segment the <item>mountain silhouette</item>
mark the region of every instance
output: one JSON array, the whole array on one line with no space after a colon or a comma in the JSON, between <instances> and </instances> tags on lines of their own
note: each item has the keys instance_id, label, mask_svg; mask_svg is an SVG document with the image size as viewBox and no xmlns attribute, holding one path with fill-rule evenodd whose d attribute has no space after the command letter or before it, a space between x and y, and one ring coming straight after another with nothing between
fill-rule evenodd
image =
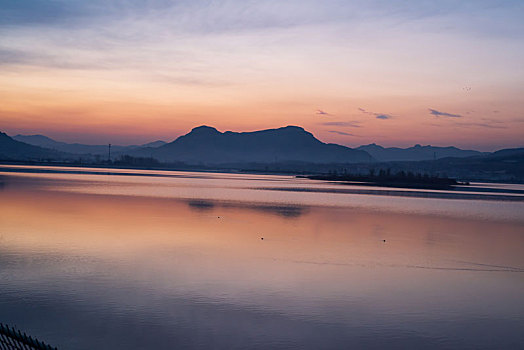
<instances>
[{"instance_id":1,"label":"mountain silhouette","mask_svg":"<svg viewBox=\"0 0 524 350\"><path fill-rule=\"evenodd\" d=\"M62 158L66 154L49 149L27 144L13 139L3 132L0 132L0 160L33 160L56 159Z\"/></svg>"},{"instance_id":2,"label":"mountain silhouette","mask_svg":"<svg viewBox=\"0 0 524 350\"><path fill-rule=\"evenodd\" d=\"M165 162L184 162L190 164L210 164L267 163L292 161L314 163L345 163L368 162L374 160L365 151L357 150L340 145L324 143L315 138L312 134L297 126L290 126L251 132L220 132L211 126L200 126L191 130L188 134L181 136L172 142L155 149L149 148L136 150L130 155L149 156Z\"/></svg>"},{"instance_id":3,"label":"mountain silhouette","mask_svg":"<svg viewBox=\"0 0 524 350\"><path fill-rule=\"evenodd\" d=\"M373 144L353 149L339 145L323 143L301 127L293 126L250 132L221 132L210 126L200 126L170 143L154 142L152 147L128 146L125 153L113 154L111 161L96 154L75 154L37 146L18 141L0 131L0 161L63 162L71 164L93 165L112 164L119 166L158 166L185 169L205 169L211 167L234 169L251 169L255 171L323 172L330 171L351 171L358 173L373 169L388 169L394 171L410 171L416 173L444 173L455 178L470 180L524 182L524 148L503 149L492 153L461 150L455 147L416 146L404 149L400 148L386 148ZM55 147L58 142L42 135L33 135L28 137L35 142ZM102 155L106 155L107 145L92 147L103 147ZM361 149L366 149L379 159L374 158ZM389 158L379 152L391 152L386 154Z\"/></svg>"},{"instance_id":4,"label":"mountain silhouette","mask_svg":"<svg viewBox=\"0 0 524 350\"><path fill-rule=\"evenodd\" d=\"M18 135L11 137L15 140L32 145L51 149L74 154L86 154L106 156L108 155L108 145L89 145L77 143L69 143L57 141L44 135ZM158 147L167 143L159 140L141 145L134 145L126 146L112 145L111 150L113 155L118 155L118 154L142 147Z\"/></svg>"},{"instance_id":5,"label":"mountain silhouette","mask_svg":"<svg viewBox=\"0 0 524 350\"><path fill-rule=\"evenodd\" d=\"M360 146L356 149L365 151L378 161L382 162L393 161L415 161L439 159L449 157L463 158L467 157L484 155L489 153L484 153L472 150L463 150L453 146L447 147L438 147L429 145L425 146L417 145L407 148L396 148L398 147L385 148L379 145L372 143L372 144Z\"/></svg>"},{"instance_id":6,"label":"mountain silhouette","mask_svg":"<svg viewBox=\"0 0 524 350\"><path fill-rule=\"evenodd\" d=\"M510 148L508 149L504 149L494 152L489 155L489 159L498 158L519 159L520 156L520 159L524 158L524 148Z\"/></svg>"},{"instance_id":7,"label":"mountain silhouette","mask_svg":"<svg viewBox=\"0 0 524 350\"><path fill-rule=\"evenodd\" d=\"M156 148L164 145L167 144L166 142L161 140L157 140L157 141L150 142L136 147L147 147ZM132 146L126 146L129 147L134 147Z\"/></svg>"},{"instance_id":8,"label":"mountain silhouette","mask_svg":"<svg viewBox=\"0 0 524 350\"><path fill-rule=\"evenodd\" d=\"M475 156L462 158L456 157L448 157L439 159L435 161L426 161L404 162L398 163L409 169L428 172L433 171L445 173L451 177L481 181L524 182L524 148L513 148L509 149L504 149L491 153Z\"/></svg>"}]
</instances>

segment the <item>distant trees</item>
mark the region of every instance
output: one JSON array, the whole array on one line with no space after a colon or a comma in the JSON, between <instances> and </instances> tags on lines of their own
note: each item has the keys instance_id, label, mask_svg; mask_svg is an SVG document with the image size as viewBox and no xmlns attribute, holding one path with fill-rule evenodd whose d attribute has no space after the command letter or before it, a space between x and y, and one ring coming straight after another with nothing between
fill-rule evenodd
<instances>
[{"instance_id":1,"label":"distant trees","mask_svg":"<svg viewBox=\"0 0 524 350\"><path fill-rule=\"evenodd\" d=\"M401 170L395 173L390 169L378 169L370 168L367 175L359 174L352 174L345 172L339 175L336 171L331 170L325 175L321 175L307 176L312 179L335 181L358 182L384 186L390 186L411 187L415 186L421 188L445 188L454 185L462 184L453 179L449 178L445 175L441 176L437 175L430 175L426 173L415 173L411 171L407 171Z\"/></svg>"}]
</instances>

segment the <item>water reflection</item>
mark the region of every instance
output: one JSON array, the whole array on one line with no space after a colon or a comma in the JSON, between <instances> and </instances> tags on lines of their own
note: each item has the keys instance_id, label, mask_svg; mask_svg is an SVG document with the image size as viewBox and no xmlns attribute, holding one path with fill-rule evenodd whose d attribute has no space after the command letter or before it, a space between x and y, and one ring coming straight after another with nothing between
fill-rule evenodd
<instances>
[{"instance_id":1,"label":"water reflection","mask_svg":"<svg viewBox=\"0 0 524 350\"><path fill-rule=\"evenodd\" d=\"M524 289L523 220L489 216L465 217L434 215L428 212L385 211L355 206L296 205L278 191L262 192L258 201L248 201L248 189L243 201L225 197L205 198L184 178L174 179L183 196L155 196L165 183L143 177L135 186L144 186L140 193L148 189L154 195L114 194L114 189L129 190L129 180L100 179L100 175L77 175L67 179L6 175L8 184L0 196L0 314L3 322L14 324L60 347L77 349L274 348L336 349L341 348L516 348L523 342L524 308L521 293ZM222 191L215 179L200 178L198 184ZM413 205L412 198L401 198L406 206ZM469 201L470 211L481 203ZM70 192L71 187L84 189Z\"/></svg>"},{"instance_id":2,"label":"water reflection","mask_svg":"<svg viewBox=\"0 0 524 350\"><path fill-rule=\"evenodd\" d=\"M211 210L215 207L214 203L210 201L198 200L188 200L187 203L189 207L198 211L207 211Z\"/></svg>"},{"instance_id":3,"label":"water reflection","mask_svg":"<svg viewBox=\"0 0 524 350\"><path fill-rule=\"evenodd\" d=\"M249 203L242 203L222 202L216 201L194 200L188 200L187 203L190 208L197 211L210 212L210 213L220 208L239 209L246 209L262 211L271 214L273 214L288 218L295 218L300 216L308 209L305 207L294 205L265 205Z\"/></svg>"}]
</instances>

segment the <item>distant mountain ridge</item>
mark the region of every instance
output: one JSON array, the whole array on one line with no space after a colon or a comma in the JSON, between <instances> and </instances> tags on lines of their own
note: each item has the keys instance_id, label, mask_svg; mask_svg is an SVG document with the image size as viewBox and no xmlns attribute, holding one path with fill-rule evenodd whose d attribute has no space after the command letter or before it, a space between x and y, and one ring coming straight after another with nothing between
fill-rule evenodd
<instances>
[{"instance_id":1,"label":"distant mountain ridge","mask_svg":"<svg viewBox=\"0 0 524 350\"><path fill-rule=\"evenodd\" d=\"M210 165L225 164L251 163L298 162L321 163L346 163L369 162L374 160L366 152L335 144L324 143L317 139L310 133L298 126L288 126L274 129L270 129L251 132L234 132L230 131L220 132L215 128L205 125L194 128L188 134L181 136L172 142L154 149L140 149L132 151L129 155L150 156L165 162L171 162L176 161L191 164L206 164Z\"/></svg>"},{"instance_id":2,"label":"distant mountain ridge","mask_svg":"<svg viewBox=\"0 0 524 350\"><path fill-rule=\"evenodd\" d=\"M517 156L524 157L524 147L520 148L512 148L499 150L489 154L489 158L499 158L512 157Z\"/></svg>"},{"instance_id":3,"label":"distant mountain ridge","mask_svg":"<svg viewBox=\"0 0 524 350\"><path fill-rule=\"evenodd\" d=\"M43 147L59 151L75 154L86 154L106 156L108 155L108 145L89 145L77 143L69 143L57 141L44 135L17 135L12 137L14 140L26 143L35 146ZM123 152L142 147L159 147L167 143L159 140L141 145L134 145L126 146L112 145L111 148L112 154L116 155Z\"/></svg>"},{"instance_id":4,"label":"distant mountain ridge","mask_svg":"<svg viewBox=\"0 0 524 350\"><path fill-rule=\"evenodd\" d=\"M42 147L18 141L0 132L0 160L20 162L64 162L68 164L158 167L177 169L251 169L255 171L286 171L313 172L342 171L365 172L371 169L386 169L428 173L439 172L463 179L524 182L524 148L504 149L489 153L459 149L455 147L416 146L407 148L386 148L374 144L362 146L357 149L322 142L301 127L292 126L249 132L221 132L210 126L201 126L169 143L155 142L141 146L128 146L124 152L119 152L118 147L112 146L111 159L107 159L107 145L87 145L62 143L41 135L24 136L17 135L18 140L23 139L46 146ZM78 153L58 151L60 145L65 145L63 149L71 149L71 145L102 147L101 153Z\"/></svg>"},{"instance_id":5,"label":"distant mountain ridge","mask_svg":"<svg viewBox=\"0 0 524 350\"><path fill-rule=\"evenodd\" d=\"M453 146L445 147L440 147L428 145L426 146L422 146L418 144L412 147L406 148L401 148L395 147L385 148L379 145L374 143L367 145L363 145L355 149L357 149L365 151L378 161L382 162L395 161L415 161L439 159L449 157L465 158L466 157L486 155L490 152L481 152L473 150L463 150Z\"/></svg>"},{"instance_id":6,"label":"distant mountain ridge","mask_svg":"<svg viewBox=\"0 0 524 350\"><path fill-rule=\"evenodd\" d=\"M65 157L66 154L56 151L24 143L13 139L3 132L0 132L0 160L35 160L58 159Z\"/></svg>"},{"instance_id":7,"label":"distant mountain ridge","mask_svg":"<svg viewBox=\"0 0 524 350\"><path fill-rule=\"evenodd\" d=\"M155 141L144 144L137 146L126 146L129 147L147 147L156 148L164 145L168 143L167 142L160 140L156 140L158 141Z\"/></svg>"},{"instance_id":8,"label":"distant mountain ridge","mask_svg":"<svg viewBox=\"0 0 524 350\"><path fill-rule=\"evenodd\" d=\"M445 147L416 145L412 147L405 148L393 147L384 147L374 143L360 146L354 149L367 152L371 157L366 160L373 159L378 162L399 161L412 161L431 160L452 157L462 158L474 156L486 155L490 152L481 152L473 150L463 150L453 146ZM69 143L57 141L44 135L17 135L12 137L14 140L26 143L31 145L68 153L82 155L91 155L108 156L108 145L91 145L76 143ZM134 145L126 146L112 145L111 150L113 156L118 156L122 154L140 154L143 156L152 156L160 153L152 150L154 148L158 148L168 143L159 140L141 145ZM160 151L161 154L160 159L166 160L172 158ZM209 128L219 133L214 127L203 126L192 129L198 132L198 128ZM224 135L239 134L245 134L226 131ZM213 138L214 131L209 133ZM269 129L270 130L278 130L283 128ZM264 130L256 132L263 132Z\"/></svg>"}]
</instances>

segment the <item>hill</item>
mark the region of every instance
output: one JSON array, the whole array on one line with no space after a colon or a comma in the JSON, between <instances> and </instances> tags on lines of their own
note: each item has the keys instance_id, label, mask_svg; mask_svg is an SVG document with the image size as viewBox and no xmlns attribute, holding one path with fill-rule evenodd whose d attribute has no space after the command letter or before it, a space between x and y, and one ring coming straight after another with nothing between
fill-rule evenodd
<instances>
[{"instance_id":1,"label":"hill","mask_svg":"<svg viewBox=\"0 0 524 350\"><path fill-rule=\"evenodd\" d=\"M425 146L417 145L407 148L401 148L395 147L385 148L379 145L374 144L364 145L357 148L359 150L364 150L379 162L398 161L415 161L439 159L449 157L463 158L464 157L479 156L487 153L471 150L463 150L453 146L447 147L438 147L429 145Z\"/></svg>"},{"instance_id":2,"label":"hill","mask_svg":"<svg viewBox=\"0 0 524 350\"><path fill-rule=\"evenodd\" d=\"M188 134L181 136L172 142L157 148L148 148L135 150L129 155L140 156L150 156L164 162L184 162L188 164L205 164L209 165L228 164L254 163L297 162L320 163L347 163L368 162L374 160L365 151L357 150L340 145L323 143L301 127L293 126L250 132L220 132L215 128L207 126L200 126L191 130Z\"/></svg>"},{"instance_id":3,"label":"hill","mask_svg":"<svg viewBox=\"0 0 524 350\"><path fill-rule=\"evenodd\" d=\"M14 140L26 143L35 146L37 146L55 150L68 153L75 154L107 156L108 154L108 145L89 145L77 143L67 143L58 141L43 135L17 135L12 137ZM133 145L127 146L111 145L111 153L114 155L142 147L150 147L155 148L167 144L163 141L158 141L151 142L143 145Z\"/></svg>"},{"instance_id":4,"label":"hill","mask_svg":"<svg viewBox=\"0 0 524 350\"><path fill-rule=\"evenodd\" d=\"M0 132L0 160L34 160L41 161L39 160L57 159L65 156L63 153L40 147L27 144L13 139L3 132Z\"/></svg>"},{"instance_id":5,"label":"hill","mask_svg":"<svg viewBox=\"0 0 524 350\"><path fill-rule=\"evenodd\" d=\"M364 174L373 169L377 172L379 169L388 170L395 174L400 171L427 174L447 176L461 180L476 181L524 182L524 148L514 148L512 149L505 149L484 155L460 158L461 157L448 157L435 160L417 161L402 161L384 162L368 164L364 167L360 166L359 171ZM350 169L350 171L356 171L356 169Z\"/></svg>"}]
</instances>

